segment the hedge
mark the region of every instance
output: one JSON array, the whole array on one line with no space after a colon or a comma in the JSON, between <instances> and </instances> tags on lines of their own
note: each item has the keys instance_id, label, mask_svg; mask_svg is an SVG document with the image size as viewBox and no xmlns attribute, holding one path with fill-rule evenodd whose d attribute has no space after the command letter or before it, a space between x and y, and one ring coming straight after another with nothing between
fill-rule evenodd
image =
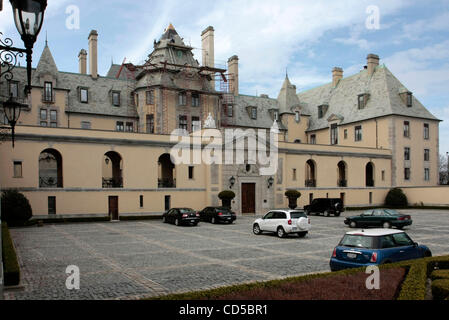
<instances>
[{"instance_id":1,"label":"hedge","mask_svg":"<svg viewBox=\"0 0 449 320\"><path fill-rule=\"evenodd\" d=\"M385 269L403 267L407 268L408 272L402 284L397 300L426 300L426 287L427 279L436 266L443 269L449 268L449 256L442 256L440 257L432 257L381 265L379 269ZM235 285L208 290L175 294L150 298L153 300L188 300L213 299L231 293L257 288L270 288L286 282L300 282L319 278L332 276L340 274L353 274L366 271L364 267L360 268L348 269L335 272L320 273L269 281ZM437 291L442 287L439 285Z\"/></svg>"},{"instance_id":2,"label":"hedge","mask_svg":"<svg viewBox=\"0 0 449 320\"><path fill-rule=\"evenodd\" d=\"M449 279L439 279L432 281L432 286L431 284L432 289L433 299L436 300L444 300L449 298Z\"/></svg>"},{"instance_id":3,"label":"hedge","mask_svg":"<svg viewBox=\"0 0 449 320\"><path fill-rule=\"evenodd\" d=\"M1 226L2 228L2 252L4 275L4 286L12 286L20 284L20 269L18 261L17 256L9 230L6 223L4 221Z\"/></svg>"},{"instance_id":4,"label":"hedge","mask_svg":"<svg viewBox=\"0 0 449 320\"><path fill-rule=\"evenodd\" d=\"M432 280L443 279L449 279L449 270L445 269L441 270L436 270L432 272L431 277Z\"/></svg>"}]
</instances>

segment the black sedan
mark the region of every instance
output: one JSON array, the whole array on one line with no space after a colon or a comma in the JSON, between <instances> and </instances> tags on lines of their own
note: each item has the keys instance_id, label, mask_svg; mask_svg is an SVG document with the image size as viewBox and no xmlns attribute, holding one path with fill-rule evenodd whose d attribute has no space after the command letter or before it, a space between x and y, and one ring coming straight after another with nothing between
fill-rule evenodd
<instances>
[{"instance_id":1,"label":"black sedan","mask_svg":"<svg viewBox=\"0 0 449 320\"><path fill-rule=\"evenodd\" d=\"M410 215L401 214L395 210L389 209L370 209L361 214L357 216L347 217L344 222L352 228L363 227L379 227L388 228L395 227L401 229L412 224L412 220Z\"/></svg>"},{"instance_id":2,"label":"black sedan","mask_svg":"<svg viewBox=\"0 0 449 320\"><path fill-rule=\"evenodd\" d=\"M236 214L230 209L226 207L207 207L203 209L203 210L199 212L201 220L210 222L214 224L221 222L224 222L232 224L236 219Z\"/></svg>"},{"instance_id":3,"label":"black sedan","mask_svg":"<svg viewBox=\"0 0 449 320\"><path fill-rule=\"evenodd\" d=\"M200 218L198 213L192 209L190 208L172 208L163 214L162 219L163 223L173 223L177 226L182 225L191 225L195 226L200 222Z\"/></svg>"}]
</instances>

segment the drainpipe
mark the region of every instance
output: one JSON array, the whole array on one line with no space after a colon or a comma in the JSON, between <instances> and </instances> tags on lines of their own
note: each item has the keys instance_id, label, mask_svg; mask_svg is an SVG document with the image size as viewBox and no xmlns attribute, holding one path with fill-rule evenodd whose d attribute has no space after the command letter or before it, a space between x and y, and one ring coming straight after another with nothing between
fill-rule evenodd
<instances>
[{"instance_id":1,"label":"drainpipe","mask_svg":"<svg viewBox=\"0 0 449 320\"><path fill-rule=\"evenodd\" d=\"M3 265L2 246L2 232L1 209L1 196L0 199L0 300L2 300L4 299L3 294L3 286L4 282L3 273ZM1 191L0 189L0 193L1 195Z\"/></svg>"}]
</instances>

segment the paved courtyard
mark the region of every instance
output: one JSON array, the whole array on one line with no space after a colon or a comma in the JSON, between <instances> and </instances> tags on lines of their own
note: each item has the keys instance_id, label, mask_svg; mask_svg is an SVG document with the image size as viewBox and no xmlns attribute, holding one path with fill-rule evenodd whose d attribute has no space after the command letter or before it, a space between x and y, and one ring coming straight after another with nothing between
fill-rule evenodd
<instances>
[{"instance_id":1,"label":"paved courtyard","mask_svg":"<svg viewBox=\"0 0 449 320\"><path fill-rule=\"evenodd\" d=\"M178 227L157 221L142 221L107 223L60 224L10 229L18 252L22 273L22 289L6 290L5 299L130 299L210 288L246 282L269 280L315 272L329 271L329 259L333 249L345 232L350 229L343 224L344 217L312 217L312 229L308 236L302 239L294 236L284 239L269 235L254 236L251 227L254 217L239 217L234 225L214 225L203 222L197 227ZM406 230L415 241L429 246L434 255L449 254L449 211L431 210L415 211L403 210L413 216L414 224ZM66 267L74 264L80 268L80 290L67 290L66 285ZM344 215L354 215L353 211Z\"/></svg>"}]
</instances>

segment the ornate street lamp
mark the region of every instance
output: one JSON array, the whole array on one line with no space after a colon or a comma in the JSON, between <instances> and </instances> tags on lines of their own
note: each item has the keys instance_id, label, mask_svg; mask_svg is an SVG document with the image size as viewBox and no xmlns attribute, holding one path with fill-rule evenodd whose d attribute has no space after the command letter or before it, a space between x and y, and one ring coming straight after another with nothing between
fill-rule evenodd
<instances>
[{"instance_id":1,"label":"ornate street lamp","mask_svg":"<svg viewBox=\"0 0 449 320\"><path fill-rule=\"evenodd\" d=\"M234 176L232 176L229 180L230 185L230 189L232 189L233 185L235 184L236 180Z\"/></svg>"},{"instance_id":2,"label":"ornate street lamp","mask_svg":"<svg viewBox=\"0 0 449 320\"><path fill-rule=\"evenodd\" d=\"M274 178L270 176L267 180L268 185L268 189L272 186L274 182Z\"/></svg>"},{"instance_id":3,"label":"ornate street lamp","mask_svg":"<svg viewBox=\"0 0 449 320\"><path fill-rule=\"evenodd\" d=\"M25 93L30 94L31 90L32 54L32 50L43 23L44 14L47 4L47 0L10 0L13 12L14 20L17 29L25 45L25 49L13 47L13 41L6 37L4 41L0 39L0 78L4 76L6 80L10 81L14 78L12 71L15 67L18 61L18 57L23 57L24 52L26 54L27 68L27 84L25 87ZM15 126L20 115L21 108L26 107L26 105L16 102L14 98L10 95L9 99L3 103L4 112L12 131L12 143L14 148L14 138Z\"/></svg>"}]
</instances>

